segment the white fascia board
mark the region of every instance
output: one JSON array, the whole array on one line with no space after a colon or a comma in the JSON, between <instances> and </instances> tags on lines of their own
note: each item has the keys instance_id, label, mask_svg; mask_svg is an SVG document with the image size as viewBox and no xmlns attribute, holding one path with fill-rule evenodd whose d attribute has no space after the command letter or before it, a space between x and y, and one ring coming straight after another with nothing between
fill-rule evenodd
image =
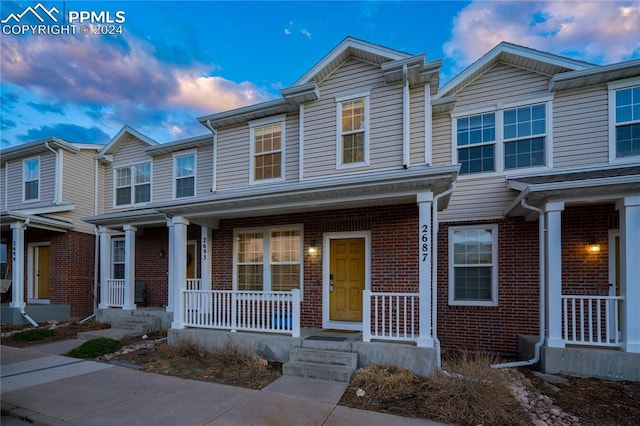
<instances>
[{"instance_id":1,"label":"white fascia board","mask_svg":"<svg viewBox=\"0 0 640 426\"><path fill-rule=\"evenodd\" d=\"M636 59L628 61L585 69L557 74L549 81L549 91L556 91L561 90L571 82L576 83L570 87L572 88L588 84L597 84L611 80L631 77L640 75L640 59Z\"/></svg>"},{"instance_id":2,"label":"white fascia board","mask_svg":"<svg viewBox=\"0 0 640 426\"><path fill-rule=\"evenodd\" d=\"M67 204L62 204L29 209L20 209L14 212L27 215L34 215L54 213L65 212L71 211L76 207L72 202Z\"/></svg>"},{"instance_id":3,"label":"white fascia board","mask_svg":"<svg viewBox=\"0 0 640 426\"><path fill-rule=\"evenodd\" d=\"M150 138L129 126L125 124L120 130L102 149L99 154L105 156L113 153L112 150L117 147L121 139L126 133L138 139L151 146L157 145L159 143L154 140Z\"/></svg>"}]
</instances>

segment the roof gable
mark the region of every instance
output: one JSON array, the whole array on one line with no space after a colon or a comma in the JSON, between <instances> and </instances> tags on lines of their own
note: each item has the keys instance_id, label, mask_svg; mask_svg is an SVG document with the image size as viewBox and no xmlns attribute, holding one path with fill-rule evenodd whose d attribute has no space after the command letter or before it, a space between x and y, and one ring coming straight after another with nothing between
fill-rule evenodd
<instances>
[{"instance_id":1,"label":"roof gable","mask_svg":"<svg viewBox=\"0 0 640 426\"><path fill-rule=\"evenodd\" d=\"M436 97L441 98L454 96L463 89L497 64L502 63L529 70L534 72L551 76L562 72L583 70L597 67L596 65L517 45L506 42L502 42L460 73L440 89Z\"/></svg>"},{"instance_id":2,"label":"roof gable","mask_svg":"<svg viewBox=\"0 0 640 426\"><path fill-rule=\"evenodd\" d=\"M111 155L118 151L122 146L124 144L133 137L141 141L150 146L154 146L158 144L156 141L139 132L127 125L125 125L111 140L99 153L100 157L103 157L107 155Z\"/></svg>"}]
</instances>

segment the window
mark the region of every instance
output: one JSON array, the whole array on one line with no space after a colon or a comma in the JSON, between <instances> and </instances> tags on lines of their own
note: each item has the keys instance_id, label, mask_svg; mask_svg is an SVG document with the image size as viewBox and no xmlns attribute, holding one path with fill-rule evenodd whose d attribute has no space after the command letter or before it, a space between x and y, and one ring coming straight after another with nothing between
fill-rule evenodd
<instances>
[{"instance_id":1,"label":"window","mask_svg":"<svg viewBox=\"0 0 640 426\"><path fill-rule=\"evenodd\" d=\"M338 144L337 155L338 167L350 167L367 165L369 160L369 95L367 94L338 98L336 100L338 107Z\"/></svg>"},{"instance_id":2,"label":"window","mask_svg":"<svg viewBox=\"0 0 640 426\"><path fill-rule=\"evenodd\" d=\"M497 306L497 225L461 227L450 227L449 232L449 303L453 305L466 305Z\"/></svg>"},{"instance_id":3,"label":"window","mask_svg":"<svg viewBox=\"0 0 640 426\"><path fill-rule=\"evenodd\" d=\"M23 201L37 201L39 197L40 162L40 158L34 158L23 161Z\"/></svg>"},{"instance_id":4,"label":"window","mask_svg":"<svg viewBox=\"0 0 640 426\"><path fill-rule=\"evenodd\" d=\"M526 168L551 166L551 159L547 157L551 151L550 123L547 117L550 106L550 101L496 110L479 114L454 118L455 133L455 143L454 159L461 165L460 174L468 174L509 171Z\"/></svg>"},{"instance_id":5,"label":"window","mask_svg":"<svg viewBox=\"0 0 640 426\"><path fill-rule=\"evenodd\" d=\"M611 152L610 156L612 160L618 159L625 160L631 157L640 155L640 85L630 86L629 81L610 85L610 110L613 115L613 122L610 126Z\"/></svg>"},{"instance_id":6,"label":"window","mask_svg":"<svg viewBox=\"0 0 640 426\"><path fill-rule=\"evenodd\" d=\"M279 180L283 178L284 153L285 137L284 139L285 119L285 115L249 122L251 138L251 159L252 163L251 170L251 182L268 181Z\"/></svg>"},{"instance_id":7,"label":"window","mask_svg":"<svg viewBox=\"0 0 640 426\"><path fill-rule=\"evenodd\" d=\"M301 287L302 277L302 233L299 227L236 231L235 243L235 281L237 290L252 291L288 291Z\"/></svg>"},{"instance_id":8,"label":"window","mask_svg":"<svg viewBox=\"0 0 640 426\"><path fill-rule=\"evenodd\" d=\"M151 198L151 163L144 163L129 167L119 168L115 170L116 176L116 189L115 204L118 206L145 203L149 202Z\"/></svg>"},{"instance_id":9,"label":"window","mask_svg":"<svg viewBox=\"0 0 640 426\"><path fill-rule=\"evenodd\" d=\"M0 279L4 279L7 278L7 244L3 243L0 243Z\"/></svg>"},{"instance_id":10,"label":"window","mask_svg":"<svg viewBox=\"0 0 640 426\"><path fill-rule=\"evenodd\" d=\"M125 239L112 239L112 279L125 279L125 263L126 259L125 254Z\"/></svg>"},{"instance_id":11,"label":"window","mask_svg":"<svg viewBox=\"0 0 640 426\"><path fill-rule=\"evenodd\" d=\"M174 193L175 198L191 197L195 196L195 172L196 156L194 152L189 154L186 154L174 156Z\"/></svg>"}]
</instances>

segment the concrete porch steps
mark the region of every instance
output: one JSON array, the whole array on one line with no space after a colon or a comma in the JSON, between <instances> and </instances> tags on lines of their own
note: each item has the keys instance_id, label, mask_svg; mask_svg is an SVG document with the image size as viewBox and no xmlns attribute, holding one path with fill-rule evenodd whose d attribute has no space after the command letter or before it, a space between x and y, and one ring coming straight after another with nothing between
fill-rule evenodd
<instances>
[{"instance_id":1,"label":"concrete porch steps","mask_svg":"<svg viewBox=\"0 0 640 426\"><path fill-rule=\"evenodd\" d=\"M293 348L289 353L289 361L283 364L283 374L286 375L329 380L344 382L348 382L355 371L357 367L357 354L355 353L303 348Z\"/></svg>"},{"instance_id":2,"label":"concrete porch steps","mask_svg":"<svg viewBox=\"0 0 640 426\"><path fill-rule=\"evenodd\" d=\"M110 329L97 330L78 333L78 339L87 340L93 339L99 337L106 337L115 339L119 339L127 337L133 337L140 336L160 330L161 326L161 319L157 317L147 316L141 316L131 315L120 321L112 323Z\"/></svg>"}]
</instances>

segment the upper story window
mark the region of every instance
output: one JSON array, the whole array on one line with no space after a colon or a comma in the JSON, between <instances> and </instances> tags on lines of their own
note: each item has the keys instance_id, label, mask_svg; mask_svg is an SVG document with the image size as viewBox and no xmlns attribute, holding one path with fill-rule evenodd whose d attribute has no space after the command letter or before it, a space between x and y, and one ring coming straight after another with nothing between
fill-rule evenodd
<instances>
[{"instance_id":1,"label":"upper story window","mask_svg":"<svg viewBox=\"0 0 640 426\"><path fill-rule=\"evenodd\" d=\"M285 139L284 135L285 123L285 115L249 122L251 139L251 183L255 182L281 180L284 175L284 151Z\"/></svg>"},{"instance_id":2,"label":"upper story window","mask_svg":"<svg viewBox=\"0 0 640 426\"><path fill-rule=\"evenodd\" d=\"M40 158L31 158L23 161L23 201L35 201L39 200L40 180Z\"/></svg>"},{"instance_id":3,"label":"upper story window","mask_svg":"<svg viewBox=\"0 0 640 426\"><path fill-rule=\"evenodd\" d=\"M640 85L636 78L636 81L616 83L609 86L610 122L610 160L633 161L637 161L637 158L633 159L629 157L637 157L640 153Z\"/></svg>"},{"instance_id":4,"label":"upper story window","mask_svg":"<svg viewBox=\"0 0 640 426\"><path fill-rule=\"evenodd\" d=\"M301 227L296 226L284 228L256 229L235 232L234 277L235 286L238 290L253 291L288 291L301 287L302 279L302 232Z\"/></svg>"},{"instance_id":5,"label":"upper story window","mask_svg":"<svg viewBox=\"0 0 640 426\"><path fill-rule=\"evenodd\" d=\"M369 161L369 93L336 98L338 123L337 164L338 168L344 167L363 166L368 165Z\"/></svg>"},{"instance_id":6,"label":"upper story window","mask_svg":"<svg viewBox=\"0 0 640 426\"><path fill-rule=\"evenodd\" d=\"M195 184L196 162L196 155L194 151L189 153L186 153L174 155L174 198L192 197L195 196Z\"/></svg>"},{"instance_id":7,"label":"upper story window","mask_svg":"<svg viewBox=\"0 0 640 426\"><path fill-rule=\"evenodd\" d=\"M496 306L498 302L497 295L497 261L498 229L497 225L480 225L465 227L449 227L449 303L453 305L465 305Z\"/></svg>"},{"instance_id":8,"label":"upper story window","mask_svg":"<svg viewBox=\"0 0 640 426\"><path fill-rule=\"evenodd\" d=\"M454 118L455 134L455 143L454 158L461 166L460 174L466 174L509 171L525 168L551 166L551 138L550 123L547 118L550 107L550 101L502 109L484 113Z\"/></svg>"},{"instance_id":9,"label":"upper story window","mask_svg":"<svg viewBox=\"0 0 640 426\"><path fill-rule=\"evenodd\" d=\"M3 278L7 276L7 244L3 243L0 243L0 277ZM3 290L7 290L9 289L5 289Z\"/></svg>"},{"instance_id":10,"label":"upper story window","mask_svg":"<svg viewBox=\"0 0 640 426\"><path fill-rule=\"evenodd\" d=\"M144 163L127 167L117 168L115 171L116 188L115 201L116 206L120 206L144 203L151 201L151 163Z\"/></svg>"}]
</instances>

